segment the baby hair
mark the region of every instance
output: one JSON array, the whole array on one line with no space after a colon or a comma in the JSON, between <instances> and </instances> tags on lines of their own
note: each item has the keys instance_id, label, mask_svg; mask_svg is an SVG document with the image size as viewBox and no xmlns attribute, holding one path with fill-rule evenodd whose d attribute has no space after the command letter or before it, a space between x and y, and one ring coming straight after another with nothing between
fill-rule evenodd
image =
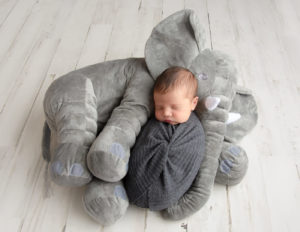
<instances>
[{"instance_id":1,"label":"baby hair","mask_svg":"<svg viewBox=\"0 0 300 232\"><path fill-rule=\"evenodd\" d=\"M166 93L171 90L175 89L179 87L184 87L187 89L187 93L193 97L197 95L198 84L197 80L193 74L193 73L188 70L188 69L176 66L168 68L164 71L158 76L154 85L154 92L165 93Z\"/></svg>"}]
</instances>

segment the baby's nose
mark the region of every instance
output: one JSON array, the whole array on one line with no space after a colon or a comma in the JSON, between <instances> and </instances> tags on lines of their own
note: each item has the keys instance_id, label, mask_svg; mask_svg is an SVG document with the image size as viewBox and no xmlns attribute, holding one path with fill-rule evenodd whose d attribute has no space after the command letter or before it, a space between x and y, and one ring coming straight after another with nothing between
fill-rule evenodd
<instances>
[{"instance_id":1,"label":"baby's nose","mask_svg":"<svg viewBox=\"0 0 300 232\"><path fill-rule=\"evenodd\" d=\"M164 116L167 117L171 116L172 114L171 110L167 109L165 109L164 112Z\"/></svg>"}]
</instances>

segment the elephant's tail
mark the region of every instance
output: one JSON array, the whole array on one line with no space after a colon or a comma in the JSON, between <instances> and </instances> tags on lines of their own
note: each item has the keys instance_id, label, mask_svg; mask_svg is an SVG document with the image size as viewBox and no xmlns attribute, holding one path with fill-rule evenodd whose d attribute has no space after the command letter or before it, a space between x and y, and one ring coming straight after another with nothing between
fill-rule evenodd
<instances>
[{"instance_id":1,"label":"elephant's tail","mask_svg":"<svg viewBox=\"0 0 300 232\"><path fill-rule=\"evenodd\" d=\"M48 162L50 161L50 144L51 132L47 122L45 120L43 130L42 147L42 154L44 159Z\"/></svg>"}]
</instances>

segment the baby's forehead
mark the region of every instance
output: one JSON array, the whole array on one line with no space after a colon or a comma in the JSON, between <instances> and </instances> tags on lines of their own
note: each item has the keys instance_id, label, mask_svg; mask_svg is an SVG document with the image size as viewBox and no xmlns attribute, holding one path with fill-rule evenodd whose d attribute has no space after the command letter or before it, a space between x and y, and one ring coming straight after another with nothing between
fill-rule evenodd
<instances>
[{"instance_id":1,"label":"baby's forehead","mask_svg":"<svg viewBox=\"0 0 300 232\"><path fill-rule=\"evenodd\" d=\"M164 95L171 94L169 93L175 94L179 94L183 93L189 96L190 95L192 95L191 91L189 90L188 86L187 86L183 84L181 85L179 85L169 86L169 88L163 91L155 90L154 90L153 94Z\"/></svg>"}]
</instances>

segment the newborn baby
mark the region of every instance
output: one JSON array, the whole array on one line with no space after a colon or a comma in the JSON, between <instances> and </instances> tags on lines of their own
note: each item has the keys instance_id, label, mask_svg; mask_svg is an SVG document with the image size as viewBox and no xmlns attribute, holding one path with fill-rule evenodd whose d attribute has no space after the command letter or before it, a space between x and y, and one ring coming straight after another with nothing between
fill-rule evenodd
<instances>
[{"instance_id":1,"label":"newborn baby","mask_svg":"<svg viewBox=\"0 0 300 232\"><path fill-rule=\"evenodd\" d=\"M129 200L132 204L153 210L162 210L169 207L178 201L190 187L200 167L201 162L204 155L205 143L205 138L202 126L198 118L193 111L198 103L197 90L197 81L193 74L187 69L179 67L171 67L163 72L156 80L153 93L155 109L155 117L151 118L142 129L132 150L129 162L129 168L128 173L125 179L125 185Z\"/></svg>"}]
</instances>

